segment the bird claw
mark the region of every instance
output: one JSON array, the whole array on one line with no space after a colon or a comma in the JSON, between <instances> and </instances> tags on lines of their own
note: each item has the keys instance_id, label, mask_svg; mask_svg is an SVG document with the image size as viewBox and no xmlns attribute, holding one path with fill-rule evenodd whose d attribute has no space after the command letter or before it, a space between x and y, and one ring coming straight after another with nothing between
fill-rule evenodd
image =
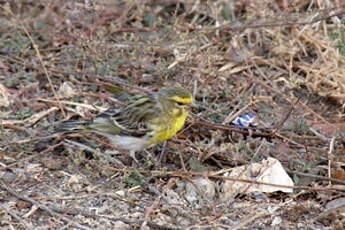
<instances>
[{"instance_id":1,"label":"bird claw","mask_svg":"<svg viewBox=\"0 0 345 230\"><path fill-rule=\"evenodd\" d=\"M129 154L130 156L134 161L137 165L139 165L139 161L137 159L135 155L135 152L133 151L132 150Z\"/></svg>"}]
</instances>

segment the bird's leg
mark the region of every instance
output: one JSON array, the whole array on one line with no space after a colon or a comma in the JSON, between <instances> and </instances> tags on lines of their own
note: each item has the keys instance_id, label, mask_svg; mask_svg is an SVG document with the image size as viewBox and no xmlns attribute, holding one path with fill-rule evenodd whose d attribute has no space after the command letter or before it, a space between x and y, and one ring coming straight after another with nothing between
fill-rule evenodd
<instances>
[{"instance_id":1,"label":"bird's leg","mask_svg":"<svg viewBox=\"0 0 345 230\"><path fill-rule=\"evenodd\" d=\"M156 163L156 166L159 167L161 166L162 160L164 158L165 154L166 141L164 141L162 148L162 150L159 155L158 159Z\"/></svg>"},{"instance_id":2,"label":"bird's leg","mask_svg":"<svg viewBox=\"0 0 345 230\"><path fill-rule=\"evenodd\" d=\"M137 165L139 165L139 161L137 159L135 155L135 151L130 151L129 154L130 157L134 160Z\"/></svg>"}]
</instances>

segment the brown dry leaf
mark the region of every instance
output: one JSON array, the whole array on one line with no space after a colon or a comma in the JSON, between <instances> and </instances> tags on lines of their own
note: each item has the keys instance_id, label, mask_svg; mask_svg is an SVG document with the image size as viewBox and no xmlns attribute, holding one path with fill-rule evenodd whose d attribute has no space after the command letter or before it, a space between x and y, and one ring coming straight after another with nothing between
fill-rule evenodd
<instances>
[{"instance_id":1,"label":"brown dry leaf","mask_svg":"<svg viewBox=\"0 0 345 230\"><path fill-rule=\"evenodd\" d=\"M10 104L9 98L9 94L7 88L3 85L0 83L0 107L8 107Z\"/></svg>"},{"instance_id":2,"label":"brown dry leaf","mask_svg":"<svg viewBox=\"0 0 345 230\"><path fill-rule=\"evenodd\" d=\"M331 176L331 177L336 179L345 180L345 172L344 170L340 168L341 169L334 170L334 171ZM333 184L337 184L338 183L332 182Z\"/></svg>"},{"instance_id":3,"label":"brown dry leaf","mask_svg":"<svg viewBox=\"0 0 345 230\"><path fill-rule=\"evenodd\" d=\"M53 158L50 156L49 156L41 159L41 163L46 167L50 169L55 170L61 169L66 166L66 159L62 158Z\"/></svg>"},{"instance_id":4,"label":"brown dry leaf","mask_svg":"<svg viewBox=\"0 0 345 230\"><path fill-rule=\"evenodd\" d=\"M328 124L326 123L316 122L311 124L311 128L312 128L321 132L326 135L332 136L336 134L336 133L343 132L345 131L345 123L343 122Z\"/></svg>"},{"instance_id":5,"label":"brown dry leaf","mask_svg":"<svg viewBox=\"0 0 345 230\"><path fill-rule=\"evenodd\" d=\"M9 67L5 64L4 63L4 62L0 60L0 69L2 69L8 71L9 69ZM0 76L0 79L3 77L5 76Z\"/></svg>"},{"instance_id":6,"label":"brown dry leaf","mask_svg":"<svg viewBox=\"0 0 345 230\"><path fill-rule=\"evenodd\" d=\"M20 209L25 209L31 207L32 204L26 201L19 200L16 204L16 206Z\"/></svg>"}]
</instances>

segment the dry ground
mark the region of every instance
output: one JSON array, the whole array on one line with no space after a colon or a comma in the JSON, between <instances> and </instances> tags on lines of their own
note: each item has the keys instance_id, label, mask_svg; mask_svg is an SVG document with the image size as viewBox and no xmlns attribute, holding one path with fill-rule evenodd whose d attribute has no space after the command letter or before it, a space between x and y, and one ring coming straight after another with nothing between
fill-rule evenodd
<instances>
[{"instance_id":1,"label":"dry ground","mask_svg":"<svg viewBox=\"0 0 345 230\"><path fill-rule=\"evenodd\" d=\"M297 0L181 1L177 0L113 1L108 0L88 1L22 0L0 1L0 229L344 229L343 206L344 151L345 53L345 6L342 0L305 1ZM180 85L193 91L196 106L185 127L173 140L139 154L140 165L136 167L128 156L114 151L100 136L79 134L51 136L58 122L73 119L88 120L109 107L119 107L138 94L154 91L166 85ZM225 199L222 185L227 178L222 177L224 170L262 160L270 156L278 159L289 173L297 186L292 194L237 194ZM256 113L258 126L254 129L242 129L231 124L234 118L247 112ZM210 186L209 190L198 185L198 178ZM158 157L165 153L159 165ZM189 194L194 187L196 194Z\"/></svg>"}]
</instances>

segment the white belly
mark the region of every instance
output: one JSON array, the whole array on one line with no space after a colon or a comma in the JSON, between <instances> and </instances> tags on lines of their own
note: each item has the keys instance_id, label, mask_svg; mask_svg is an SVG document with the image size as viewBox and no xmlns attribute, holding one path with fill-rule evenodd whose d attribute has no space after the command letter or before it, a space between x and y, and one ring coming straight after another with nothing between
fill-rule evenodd
<instances>
[{"instance_id":1,"label":"white belly","mask_svg":"<svg viewBox=\"0 0 345 230\"><path fill-rule=\"evenodd\" d=\"M145 149L147 146L145 140L146 139L134 137L128 136L113 136L111 137L112 138L108 137L113 144L118 147L132 152L136 152Z\"/></svg>"}]
</instances>

